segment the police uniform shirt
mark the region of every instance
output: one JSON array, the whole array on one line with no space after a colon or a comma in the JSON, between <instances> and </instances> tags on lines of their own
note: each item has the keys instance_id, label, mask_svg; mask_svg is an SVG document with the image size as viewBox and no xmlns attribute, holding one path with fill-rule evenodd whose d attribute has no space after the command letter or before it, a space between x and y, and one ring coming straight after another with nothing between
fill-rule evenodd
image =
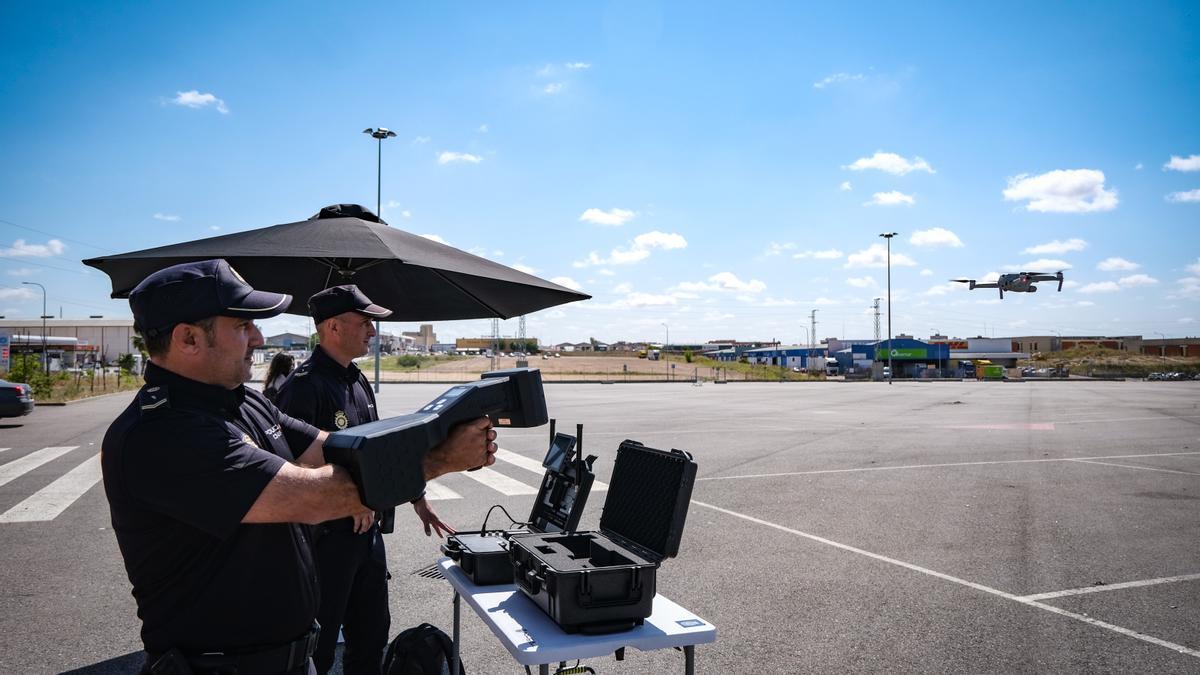
<instances>
[{"instance_id":1,"label":"police uniform shirt","mask_svg":"<svg viewBox=\"0 0 1200 675\"><path fill-rule=\"evenodd\" d=\"M335 431L377 420L376 400L366 377L353 362L344 368L318 345L308 359L296 369L281 387L276 400L280 410L293 417L307 421L322 430Z\"/></svg>"},{"instance_id":2,"label":"police uniform shirt","mask_svg":"<svg viewBox=\"0 0 1200 675\"><path fill-rule=\"evenodd\" d=\"M103 480L115 531L143 624L142 637L147 652L156 653L175 647L187 652L271 646L292 641L310 628L317 611L319 595L307 526L298 524L241 524L242 519L284 463L292 460L316 439L317 428L282 414L258 392L242 387L230 390L184 378L150 362L145 373L146 383L132 403L109 428L102 445Z\"/></svg>"}]
</instances>

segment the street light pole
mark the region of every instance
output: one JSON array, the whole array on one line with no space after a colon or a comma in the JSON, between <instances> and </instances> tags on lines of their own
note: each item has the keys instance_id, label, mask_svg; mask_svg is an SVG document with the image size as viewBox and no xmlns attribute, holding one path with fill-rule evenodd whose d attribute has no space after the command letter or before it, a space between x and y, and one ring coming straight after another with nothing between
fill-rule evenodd
<instances>
[{"instance_id":1,"label":"street light pole","mask_svg":"<svg viewBox=\"0 0 1200 675\"><path fill-rule=\"evenodd\" d=\"M43 374L48 376L48 360L46 336L46 289L42 284L37 282L23 281L22 283L26 285L36 285L41 289L43 297L43 310L41 314L42 324L42 340Z\"/></svg>"},{"instance_id":2,"label":"street light pole","mask_svg":"<svg viewBox=\"0 0 1200 675\"><path fill-rule=\"evenodd\" d=\"M364 129L363 133L368 134L377 140L377 205L376 214L382 221L381 208L381 162L382 140L397 136L394 132L382 127L377 129L371 128ZM375 393L380 393L381 343L381 323L378 319L375 323L376 332L374 349L375 353L375 376L374 389Z\"/></svg>"},{"instance_id":3,"label":"street light pole","mask_svg":"<svg viewBox=\"0 0 1200 675\"><path fill-rule=\"evenodd\" d=\"M661 353L666 369L667 379L670 380L670 367L667 356L667 348L669 344L669 327L667 323L664 322L660 324L666 329L666 338Z\"/></svg>"},{"instance_id":4,"label":"street light pole","mask_svg":"<svg viewBox=\"0 0 1200 675\"><path fill-rule=\"evenodd\" d=\"M884 237L887 241L887 280L888 314L887 318L888 328L888 369L889 373L888 380L888 384L890 385L894 376L894 372L892 362L892 348L891 341L892 337L891 312L891 304L890 261L890 240L898 234L895 232L882 233L878 236Z\"/></svg>"},{"instance_id":5,"label":"street light pole","mask_svg":"<svg viewBox=\"0 0 1200 675\"><path fill-rule=\"evenodd\" d=\"M1158 334L1164 340L1160 348L1160 355L1161 355L1165 371L1167 363L1165 349L1166 351L1166 339L1165 334L1155 331L1155 334Z\"/></svg>"}]
</instances>

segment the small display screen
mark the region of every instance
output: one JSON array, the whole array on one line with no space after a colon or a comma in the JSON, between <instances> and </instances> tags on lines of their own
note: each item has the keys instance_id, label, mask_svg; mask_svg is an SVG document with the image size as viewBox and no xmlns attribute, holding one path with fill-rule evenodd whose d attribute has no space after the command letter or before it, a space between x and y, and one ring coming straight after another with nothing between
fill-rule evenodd
<instances>
[{"instance_id":1,"label":"small display screen","mask_svg":"<svg viewBox=\"0 0 1200 675\"><path fill-rule=\"evenodd\" d=\"M569 461L576 442L575 438L566 434L556 433L552 443L543 462L543 466L553 472L563 473Z\"/></svg>"}]
</instances>

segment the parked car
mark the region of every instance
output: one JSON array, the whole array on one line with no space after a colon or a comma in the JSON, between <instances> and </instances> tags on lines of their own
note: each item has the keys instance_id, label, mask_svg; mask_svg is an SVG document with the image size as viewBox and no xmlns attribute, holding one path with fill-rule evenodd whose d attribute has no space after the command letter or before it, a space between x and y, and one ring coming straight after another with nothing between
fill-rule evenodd
<instances>
[{"instance_id":1,"label":"parked car","mask_svg":"<svg viewBox=\"0 0 1200 675\"><path fill-rule=\"evenodd\" d=\"M26 415L33 411L35 404L30 385L22 383L12 383L0 379L0 417L18 417Z\"/></svg>"}]
</instances>

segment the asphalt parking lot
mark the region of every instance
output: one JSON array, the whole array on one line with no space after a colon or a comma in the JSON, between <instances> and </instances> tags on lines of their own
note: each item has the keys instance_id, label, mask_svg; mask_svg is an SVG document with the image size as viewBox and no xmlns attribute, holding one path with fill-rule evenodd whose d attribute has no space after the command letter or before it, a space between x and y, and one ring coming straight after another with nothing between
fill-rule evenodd
<instances>
[{"instance_id":1,"label":"asphalt parking lot","mask_svg":"<svg viewBox=\"0 0 1200 675\"><path fill-rule=\"evenodd\" d=\"M1200 672L1200 382L961 383L663 384L552 384L545 387L549 410L563 428L584 423L584 451L598 455L597 478L607 482L616 446L624 438L692 451L700 468L679 558L666 561L659 573L659 592L718 626L718 642L697 648L697 672ZM15 424L0 424L0 504L0 568L4 610L0 617L0 673L128 673L138 665L138 623L93 460L105 428L129 398L112 397L62 408L42 408ZM445 582L411 575L438 557L437 542L425 537L412 513L399 513L396 533L388 537L393 633L425 621L451 628L451 591ZM439 478L438 513L461 529L476 529L489 505L500 503L515 515L528 513L533 498L465 474ZM469 673L523 673L473 614L464 614L464 661ZM607 657L586 662L601 673L682 671L678 652L628 652L623 663ZM446 385L385 385L379 402L382 415L407 413L441 393ZM549 439L542 429L501 431L501 448L540 461ZM493 470L536 491L538 475L506 459ZM603 493L592 498L582 525L596 526Z\"/></svg>"}]
</instances>

